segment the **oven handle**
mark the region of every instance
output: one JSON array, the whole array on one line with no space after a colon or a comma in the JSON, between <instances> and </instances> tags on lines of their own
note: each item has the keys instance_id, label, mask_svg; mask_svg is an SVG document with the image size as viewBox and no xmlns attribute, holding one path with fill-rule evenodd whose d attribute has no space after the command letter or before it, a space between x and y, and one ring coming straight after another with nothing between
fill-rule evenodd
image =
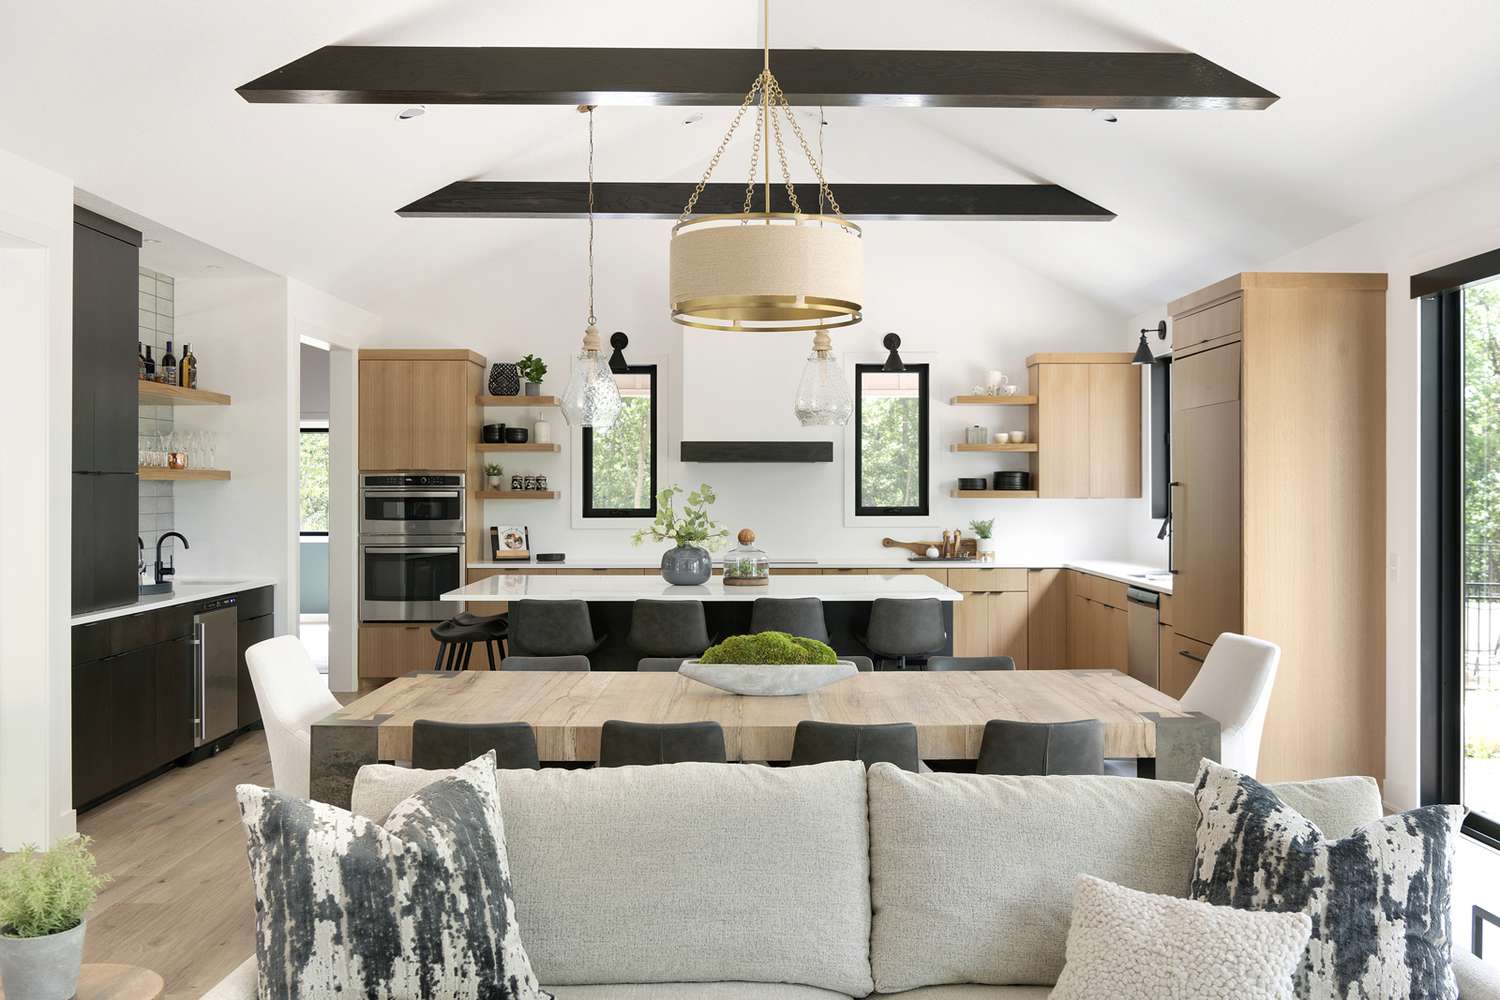
<instances>
[{"instance_id":1,"label":"oven handle","mask_svg":"<svg viewBox=\"0 0 1500 1000\"><path fill-rule=\"evenodd\" d=\"M464 496L464 490L456 489L429 491L415 491L403 489L388 489L366 488L362 492L367 496L377 497L384 499L394 498L399 499L417 499L459 497Z\"/></svg>"},{"instance_id":2,"label":"oven handle","mask_svg":"<svg viewBox=\"0 0 1500 1000\"><path fill-rule=\"evenodd\" d=\"M393 554L433 554L462 553L463 545L413 547L409 546L365 545L361 548L366 551L373 550Z\"/></svg>"}]
</instances>

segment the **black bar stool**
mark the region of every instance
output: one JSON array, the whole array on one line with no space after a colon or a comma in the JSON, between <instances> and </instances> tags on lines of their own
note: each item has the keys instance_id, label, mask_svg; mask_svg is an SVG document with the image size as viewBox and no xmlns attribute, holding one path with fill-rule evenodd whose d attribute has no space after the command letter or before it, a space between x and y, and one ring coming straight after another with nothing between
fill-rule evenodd
<instances>
[{"instance_id":1,"label":"black bar stool","mask_svg":"<svg viewBox=\"0 0 1500 1000\"><path fill-rule=\"evenodd\" d=\"M473 645L480 642L484 643L488 658L489 670L495 670L497 665L496 644L504 642L508 634L507 614L478 616L463 612L456 616L433 627L431 633L439 644L432 670L468 670Z\"/></svg>"}]
</instances>

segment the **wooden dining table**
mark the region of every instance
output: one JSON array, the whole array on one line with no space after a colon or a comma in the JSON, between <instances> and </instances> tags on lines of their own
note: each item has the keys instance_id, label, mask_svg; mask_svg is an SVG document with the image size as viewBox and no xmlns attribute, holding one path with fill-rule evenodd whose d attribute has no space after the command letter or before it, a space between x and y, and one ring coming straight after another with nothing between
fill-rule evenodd
<instances>
[{"instance_id":1,"label":"wooden dining table","mask_svg":"<svg viewBox=\"0 0 1500 1000\"><path fill-rule=\"evenodd\" d=\"M729 760L785 762L790 757L796 725L803 719L856 724L911 722L917 727L920 757L927 760L976 759L985 724L994 719L1039 722L1097 719L1104 724L1106 757L1135 759L1143 775L1191 781L1202 756L1219 757L1219 723L1185 709L1174 699L1116 670L1090 669L953 672L898 671L862 673L802 696L758 697L730 694L675 673L484 671L426 672L405 674L311 726L311 797L347 808L357 769L367 763L410 760L412 723L419 719L456 723L527 722L535 730L540 758L545 762L597 761L602 723L608 720L661 723L712 720L721 724Z\"/></svg>"}]
</instances>

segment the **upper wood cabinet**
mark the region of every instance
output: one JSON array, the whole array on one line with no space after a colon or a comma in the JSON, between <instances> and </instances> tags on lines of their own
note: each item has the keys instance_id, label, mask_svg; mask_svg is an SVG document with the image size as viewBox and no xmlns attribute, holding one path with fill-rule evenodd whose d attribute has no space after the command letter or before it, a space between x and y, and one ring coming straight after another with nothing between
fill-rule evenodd
<instances>
[{"instance_id":1,"label":"upper wood cabinet","mask_svg":"<svg viewBox=\"0 0 1500 1000\"><path fill-rule=\"evenodd\" d=\"M1027 359L1031 390L1038 398L1034 430L1038 448L1036 489L1040 498L1135 498L1141 496L1141 368L1130 364L1130 354L1037 354Z\"/></svg>"},{"instance_id":2,"label":"upper wood cabinet","mask_svg":"<svg viewBox=\"0 0 1500 1000\"><path fill-rule=\"evenodd\" d=\"M1174 597L1170 609L1172 641L1162 665L1162 689L1174 695L1187 687L1211 644L1224 632L1240 632L1278 644L1282 652L1264 731L1258 779L1279 781L1349 774L1383 775L1385 764L1385 427L1387 274L1244 272L1172 302L1172 488Z\"/></svg>"},{"instance_id":3,"label":"upper wood cabinet","mask_svg":"<svg viewBox=\"0 0 1500 1000\"><path fill-rule=\"evenodd\" d=\"M472 433L477 411L476 393L484 359L467 351L377 351L361 351L359 366L359 464L361 471L467 471L476 439Z\"/></svg>"}]
</instances>

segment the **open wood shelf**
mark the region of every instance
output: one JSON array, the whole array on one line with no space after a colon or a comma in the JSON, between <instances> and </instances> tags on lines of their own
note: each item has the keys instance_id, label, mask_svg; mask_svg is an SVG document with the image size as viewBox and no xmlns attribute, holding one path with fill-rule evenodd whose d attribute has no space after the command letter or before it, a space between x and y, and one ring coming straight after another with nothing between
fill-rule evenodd
<instances>
[{"instance_id":1,"label":"open wood shelf","mask_svg":"<svg viewBox=\"0 0 1500 1000\"><path fill-rule=\"evenodd\" d=\"M1025 395L1018 394L1006 396L974 395L963 395L951 397L950 405L988 405L1011 406L1029 406L1037 404L1039 398L1035 395Z\"/></svg>"},{"instance_id":2,"label":"open wood shelf","mask_svg":"<svg viewBox=\"0 0 1500 1000\"><path fill-rule=\"evenodd\" d=\"M230 395L199 389L188 388L138 379L138 401L140 405L230 405L231 399Z\"/></svg>"},{"instance_id":3,"label":"open wood shelf","mask_svg":"<svg viewBox=\"0 0 1500 1000\"><path fill-rule=\"evenodd\" d=\"M950 492L950 497L964 499L1033 499L1038 497L1038 492L1034 490L961 490L955 489Z\"/></svg>"},{"instance_id":4,"label":"open wood shelf","mask_svg":"<svg viewBox=\"0 0 1500 1000\"><path fill-rule=\"evenodd\" d=\"M560 451L560 444L554 443L525 443L519 444L490 442L478 444L477 449L481 453L504 452L512 452L555 453Z\"/></svg>"},{"instance_id":5,"label":"open wood shelf","mask_svg":"<svg viewBox=\"0 0 1500 1000\"><path fill-rule=\"evenodd\" d=\"M138 478L142 480L169 481L202 481L213 480L222 481L231 479L231 474L228 470L195 468L185 469L174 469L163 467L138 467Z\"/></svg>"},{"instance_id":6,"label":"open wood shelf","mask_svg":"<svg viewBox=\"0 0 1500 1000\"><path fill-rule=\"evenodd\" d=\"M510 500L545 500L556 499L560 495L558 491L544 490L501 490L497 491L485 490L478 493L479 499Z\"/></svg>"},{"instance_id":7,"label":"open wood shelf","mask_svg":"<svg viewBox=\"0 0 1500 1000\"><path fill-rule=\"evenodd\" d=\"M1013 443L988 443L956 443L951 446L953 452L1003 452L1034 453L1038 451L1038 446L1035 442Z\"/></svg>"},{"instance_id":8,"label":"open wood shelf","mask_svg":"<svg viewBox=\"0 0 1500 1000\"><path fill-rule=\"evenodd\" d=\"M500 396L481 394L477 397L478 404L485 407L526 407L530 406L547 407L559 405L557 397L548 395L525 396L527 395Z\"/></svg>"}]
</instances>

